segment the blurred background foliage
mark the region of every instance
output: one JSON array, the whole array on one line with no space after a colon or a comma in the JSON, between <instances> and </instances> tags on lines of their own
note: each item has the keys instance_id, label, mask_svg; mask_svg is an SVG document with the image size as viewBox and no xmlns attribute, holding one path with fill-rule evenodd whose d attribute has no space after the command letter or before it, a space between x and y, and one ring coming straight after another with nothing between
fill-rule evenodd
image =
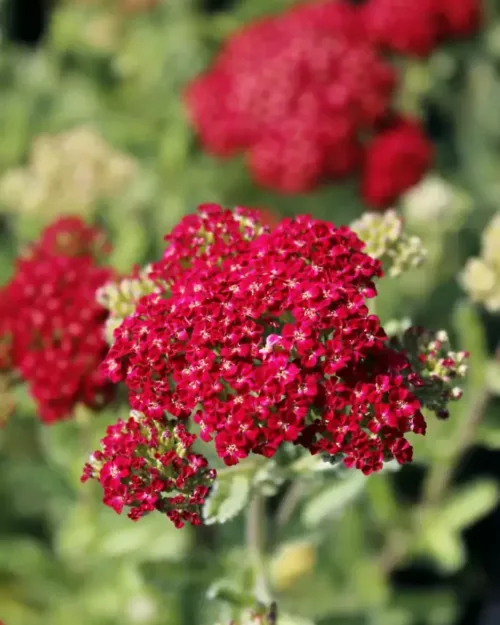
<instances>
[{"instance_id":1,"label":"blurred background foliage","mask_svg":"<svg viewBox=\"0 0 500 625\"><path fill-rule=\"evenodd\" d=\"M445 424L431 420L427 437L416 442L415 464L400 471L387 470L368 479L350 472L304 470L295 504L289 482L278 484L268 502L268 514L277 520L270 551L272 577L281 607L295 625L449 625L478 622L500 585L498 482L500 473L500 368L494 356L500 333L498 317L468 303L457 278L469 257L479 254L481 232L500 206L500 2L485 0L486 25L473 41L442 48L425 61L397 60L403 79L399 98L402 109L421 118L439 151L434 172L400 202L410 230L422 238L430 253L425 265L398 280L382 283L376 311L385 322L406 317L433 329L446 328L460 348L471 351L470 373L464 397ZM83 214L106 226L114 243L113 264L122 271L159 257L164 233L199 203L211 201L271 209L281 216L306 213L341 224L353 222L364 210L352 184L329 186L306 196L282 197L254 186L240 159L220 161L203 153L185 117L181 94L187 82L205 68L227 34L256 17L291 6L294 0L167 0L65 1L50 6L1 0L0 95L0 282L9 278L15 253L60 211ZM81 489L78 476L90 450L95 449L105 427L125 409L115 405L97 419L81 411L73 421L42 429L30 399L20 392L16 412L0 432L0 618L8 625L214 625L219 617L219 603L207 601L206 591L216 579L230 579L236 593L245 588L243 520L179 531L158 514L134 524L100 505L98 487ZM229 487L221 516L230 516L246 486L241 482ZM118 184L96 181L113 159L118 160ZM99 154L88 150L88 133L97 133L103 142ZM31 198L18 196L21 189L39 189ZM56 152L65 132L66 152Z\"/></svg>"}]
</instances>

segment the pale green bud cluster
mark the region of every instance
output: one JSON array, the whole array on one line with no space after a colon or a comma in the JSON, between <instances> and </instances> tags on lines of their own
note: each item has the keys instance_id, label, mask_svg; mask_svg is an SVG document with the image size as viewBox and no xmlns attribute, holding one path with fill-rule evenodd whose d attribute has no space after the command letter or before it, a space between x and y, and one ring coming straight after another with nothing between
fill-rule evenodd
<instances>
[{"instance_id":1,"label":"pale green bud cluster","mask_svg":"<svg viewBox=\"0 0 500 625\"><path fill-rule=\"evenodd\" d=\"M125 186L133 180L136 172L136 163L132 158L113 149L91 127L82 126L60 134L39 136L33 142L27 167L7 170L0 179L0 205L10 212L41 217L47 221L58 215L65 214L91 215L96 208L99 200L111 198L120 194Z\"/></svg>"},{"instance_id":2,"label":"pale green bud cluster","mask_svg":"<svg viewBox=\"0 0 500 625\"><path fill-rule=\"evenodd\" d=\"M142 297L158 291L159 287L154 281L149 278L150 267L148 266L143 269L134 277L127 277L115 282L109 282L99 289L96 294L96 298L99 303L111 313L106 323L105 331L108 342L112 344L113 334L114 330L121 325L124 319L133 313L138 302Z\"/></svg>"},{"instance_id":3,"label":"pale green bud cluster","mask_svg":"<svg viewBox=\"0 0 500 625\"><path fill-rule=\"evenodd\" d=\"M409 190L403 197L401 203L401 208L407 222L419 232L433 230L437 228L441 231L454 231L458 230L472 207L471 198L461 190L437 175L431 174L423 179L419 184Z\"/></svg>"},{"instance_id":4,"label":"pale green bud cluster","mask_svg":"<svg viewBox=\"0 0 500 625\"><path fill-rule=\"evenodd\" d=\"M483 233L480 256L468 259L460 277L460 282L472 301L482 304L490 312L500 312L500 212L491 221Z\"/></svg>"},{"instance_id":5,"label":"pale green bud cluster","mask_svg":"<svg viewBox=\"0 0 500 625\"><path fill-rule=\"evenodd\" d=\"M425 260L427 253L419 237L406 234L404 230L404 221L394 210L389 210L383 213L365 213L362 217L351 224L351 229L357 233L359 237L366 245L364 252L382 261L389 276L397 277L413 268L420 266Z\"/></svg>"}]
</instances>

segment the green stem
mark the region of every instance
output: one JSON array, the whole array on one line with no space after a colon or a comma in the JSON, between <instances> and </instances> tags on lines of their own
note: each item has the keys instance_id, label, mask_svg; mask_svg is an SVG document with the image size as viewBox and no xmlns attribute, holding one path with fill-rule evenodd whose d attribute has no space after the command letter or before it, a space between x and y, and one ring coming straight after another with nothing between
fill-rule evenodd
<instances>
[{"instance_id":1,"label":"green stem","mask_svg":"<svg viewBox=\"0 0 500 625\"><path fill-rule=\"evenodd\" d=\"M266 550L267 544L267 522L264 498L259 493L255 493L250 503L247 514L247 546L254 573L255 585L254 589L257 600L267 605L271 602L271 594L267 566Z\"/></svg>"},{"instance_id":2,"label":"green stem","mask_svg":"<svg viewBox=\"0 0 500 625\"><path fill-rule=\"evenodd\" d=\"M287 525L301 501L306 491L306 483L298 479L292 483L285 494L277 511L275 520L277 528L281 528Z\"/></svg>"}]
</instances>

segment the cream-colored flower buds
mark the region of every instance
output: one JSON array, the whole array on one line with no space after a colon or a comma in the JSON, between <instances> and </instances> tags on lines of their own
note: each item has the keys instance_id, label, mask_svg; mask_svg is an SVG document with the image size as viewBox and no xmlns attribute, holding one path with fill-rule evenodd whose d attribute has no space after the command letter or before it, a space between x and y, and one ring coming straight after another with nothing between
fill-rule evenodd
<instances>
[{"instance_id":1,"label":"cream-colored flower buds","mask_svg":"<svg viewBox=\"0 0 500 625\"><path fill-rule=\"evenodd\" d=\"M351 227L366 244L364 251L371 256L379 259L383 262L387 272L392 277L396 277L409 270L422 264L426 257L427 253L419 237L407 235L404 231L404 221L393 209L383 213L366 213L358 220L352 223Z\"/></svg>"},{"instance_id":2,"label":"cream-colored flower buds","mask_svg":"<svg viewBox=\"0 0 500 625\"><path fill-rule=\"evenodd\" d=\"M98 202L120 194L125 186L132 181L136 172L136 163L132 158L113 149L91 128L84 126L56 135L42 135L35 139L32 146L29 162L26 167L8 170L0 179L0 205L11 212L34 215L49 220L58 215L67 214L90 215L97 207Z\"/></svg>"},{"instance_id":3,"label":"cream-colored flower buds","mask_svg":"<svg viewBox=\"0 0 500 625\"><path fill-rule=\"evenodd\" d=\"M460 282L472 301L482 304L490 312L500 312L500 212L491 221L483 233L480 257L475 257L468 260L460 277Z\"/></svg>"},{"instance_id":4,"label":"cream-colored flower buds","mask_svg":"<svg viewBox=\"0 0 500 625\"><path fill-rule=\"evenodd\" d=\"M112 343L113 333L116 328L120 325L125 318L134 312L137 302L144 296L152 293L156 291L158 287L149 277L150 267L149 265L133 276L124 278L117 282L111 282L103 286L97 291L96 298L99 303L110 312L105 329L107 342Z\"/></svg>"}]
</instances>

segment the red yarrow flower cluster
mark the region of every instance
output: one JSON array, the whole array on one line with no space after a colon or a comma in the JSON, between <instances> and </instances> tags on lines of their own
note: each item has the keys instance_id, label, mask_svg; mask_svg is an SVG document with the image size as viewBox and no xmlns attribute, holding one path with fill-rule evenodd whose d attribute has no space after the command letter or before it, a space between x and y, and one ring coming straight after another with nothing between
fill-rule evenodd
<instances>
[{"instance_id":1,"label":"red yarrow flower cluster","mask_svg":"<svg viewBox=\"0 0 500 625\"><path fill-rule=\"evenodd\" d=\"M168 244L161 260L152 265L149 276L162 287L167 290L181 279L188 280L190 275L198 277L204 273L220 265L222 260L235 257L246 249L248 242L269 231L269 227L263 224L264 220L259 209L251 209L236 207L234 211L222 209L218 204L204 204L199 206L196 214L185 216L164 239Z\"/></svg>"},{"instance_id":2,"label":"red yarrow flower cluster","mask_svg":"<svg viewBox=\"0 0 500 625\"><path fill-rule=\"evenodd\" d=\"M478 30L481 20L481 0L421 0L414 2L403 0L368 0L361 9L367 31L371 40L389 51L421 57L427 56L439 45L449 39L468 37Z\"/></svg>"},{"instance_id":3,"label":"red yarrow flower cluster","mask_svg":"<svg viewBox=\"0 0 500 625\"><path fill-rule=\"evenodd\" d=\"M417 122L409 119L398 119L374 138L367 146L362 181L362 194L366 202L374 208L383 209L388 207L401 195L419 182L432 163L434 152L433 146Z\"/></svg>"},{"instance_id":4,"label":"red yarrow flower cluster","mask_svg":"<svg viewBox=\"0 0 500 625\"><path fill-rule=\"evenodd\" d=\"M129 508L128 517L135 521L153 510L161 511L179 528L188 523L195 525L201 524L201 508L216 476L215 470L209 468L206 458L193 452L191 447L197 437L187 432L185 425L162 415L152 418L133 411L127 421L120 420L107 428L106 435L101 442L101 450L94 452L84 468L82 483L91 478L97 479L103 488L104 494L103 502L120 514L125 506Z\"/></svg>"},{"instance_id":5,"label":"red yarrow flower cluster","mask_svg":"<svg viewBox=\"0 0 500 625\"><path fill-rule=\"evenodd\" d=\"M92 254L95 249L102 250L102 233L76 218L60 220L45 230L40 239L17 261L14 275L2 291L2 299L7 303L0 314L0 351L4 345L0 358L3 364L15 370L26 383L38 406L40 419L47 424L69 417L78 402L98 410L112 397L113 387L97 369L107 351L107 345L103 336L103 327L108 312L95 302L95 292L113 275L110 270L97 265Z\"/></svg>"},{"instance_id":6,"label":"red yarrow flower cluster","mask_svg":"<svg viewBox=\"0 0 500 625\"><path fill-rule=\"evenodd\" d=\"M307 192L326 180L343 178L354 172L360 164L362 152L361 140L388 114L396 81L395 72L366 39L361 18L356 8L341 0L306 4L279 16L263 19L235 33L226 44L211 70L195 80L188 88L186 98L189 113L206 149L219 156L228 156L240 151L246 153L249 167L255 179L262 185L287 193Z\"/></svg>"},{"instance_id":7,"label":"red yarrow flower cluster","mask_svg":"<svg viewBox=\"0 0 500 625\"><path fill-rule=\"evenodd\" d=\"M161 419L166 412L172 419L193 419L198 425L202 442L214 441L217 453L227 465L233 465L252 453L272 457L284 442L295 443L315 453L342 457L346 465L356 467L367 474L380 469L384 461L393 458L402 463L411 461L412 449L404 434L426 432L419 402L411 390L409 364L404 356L386 347L387 338L376 315L370 315L365 300L377 294L373 281L382 274L380 262L363 253L364 245L351 230L304 216L285 220L272 231L247 242L236 255L209 266L197 276L194 272L172 284L168 299L157 293L143 298L134 313L115 332L115 341L102 368L113 382L124 381L129 390L131 406L150 420Z\"/></svg>"}]
</instances>

